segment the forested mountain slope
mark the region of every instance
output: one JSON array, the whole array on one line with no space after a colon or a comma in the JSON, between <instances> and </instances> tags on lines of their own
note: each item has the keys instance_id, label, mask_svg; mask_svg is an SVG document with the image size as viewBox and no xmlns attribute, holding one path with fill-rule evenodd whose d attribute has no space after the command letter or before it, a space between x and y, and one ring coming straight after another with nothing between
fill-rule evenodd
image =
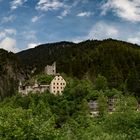
<instances>
[{"instance_id":1,"label":"forested mountain slope","mask_svg":"<svg viewBox=\"0 0 140 140\"><path fill-rule=\"evenodd\" d=\"M88 77L94 82L95 77L100 74L106 77L109 83L109 87L113 87L125 90L139 94L140 92L140 46L121 41L110 39L101 41L93 40L89 40L77 44L69 42L61 42L57 43L47 44L40 45L33 49L26 50L19 53L17 55L23 64L25 69L30 71L34 68L37 68L36 73L41 72L47 64L52 64L56 60L57 66L57 71L66 73L69 76L74 76L78 78Z\"/></svg>"},{"instance_id":2,"label":"forested mountain slope","mask_svg":"<svg viewBox=\"0 0 140 140\"><path fill-rule=\"evenodd\" d=\"M110 40L106 40L102 41L88 41L77 44L64 42L52 44L41 45L34 49L28 50L17 54L23 64L21 65L14 53L9 53L3 50L0 51L0 62L1 82L3 81L3 85L0 88L3 88L3 91L12 94L16 92L12 89L16 87L15 81L19 79L23 78L24 72L22 74L21 66L23 66L25 72L30 74L30 70L36 67L37 69L35 74L39 73L43 70L45 65L50 64L55 60L57 63L58 72L64 72L68 75L62 74L67 82L67 85L62 95L55 96L47 91L41 94L28 94L28 96L22 96L21 94L17 94L14 96L5 98L0 104L0 140L6 139L10 140L17 139L26 139L35 140L35 139L64 140L70 139L77 140L86 140L97 139L101 140L105 139L112 140L136 140L140 140L140 113L139 109L140 98L135 98L134 96L127 94L130 91L139 94L139 85L140 67L139 63L140 57L140 51L139 46L120 41ZM96 99L98 110L98 116L90 116L92 110L89 103L93 103ZM110 99L114 99L113 108L112 112L109 114ZM109 89L106 77L107 77L110 87L116 87L122 90L113 89ZM5 93L4 95L9 95Z\"/></svg>"},{"instance_id":3,"label":"forested mountain slope","mask_svg":"<svg viewBox=\"0 0 140 140\"><path fill-rule=\"evenodd\" d=\"M24 73L20 67L20 64L15 54L11 53L13 52L8 52L2 49L0 49L0 100L7 96L11 96L12 95L16 92L18 84L19 78L20 80L23 76L24 78Z\"/></svg>"}]
</instances>

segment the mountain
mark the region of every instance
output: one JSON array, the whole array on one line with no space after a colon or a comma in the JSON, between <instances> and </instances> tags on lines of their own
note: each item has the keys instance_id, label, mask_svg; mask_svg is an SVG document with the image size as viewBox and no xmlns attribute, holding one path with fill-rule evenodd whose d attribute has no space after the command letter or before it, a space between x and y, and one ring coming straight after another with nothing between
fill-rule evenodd
<instances>
[{"instance_id":1,"label":"mountain","mask_svg":"<svg viewBox=\"0 0 140 140\"><path fill-rule=\"evenodd\" d=\"M56 60L57 67L57 71L61 73L62 72L66 73L68 76L72 76L82 79L80 78L88 77L91 81L95 82L95 77L100 74L106 77L108 81L110 87L118 88L123 90L127 90L133 92L138 96L140 92L140 46L133 44L121 41L110 39L101 41L95 40L88 40L77 44L70 42L62 42L47 44L40 45L32 49L26 50L16 54L23 64L24 69L28 70L28 74L32 69L36 68L36 73L40 73L44 68L48 64L52 64Z\"/></svg>"},{"instance_id":2,"label":"mountain","mask_svg":"<svg viewBox=\"0 0 140 140\"><path fill-rule=\"evenodd\" d=\"M21 139L34 140L40 139L59 140L70 139L77 140L81 139L86 140L96 139L101 140L106 138L109 140L115 139L116 140L129 140L140 139L140 124L139 126L140 118L140 98L136 98L128 94L124 96L119 94L126 93L116 89L108 89L106 77L108 79L110 87L124 88L123 90L135 91L138 95L139 81L139 70L140 51L139 46L123 42L109 39L111 40L97 41L88 41L77 44L64 42L52 44L41 45L33 49L18 53L17 55L1 50L0 51L0 63L1 77L6 76L2 78L8 80L3 82L7 88L3 88L11 93L14 86L13 82L8 78L11 77L15 81L20 78L21 68L22 65L27 74L30 74L30 69L36 67L36 73L40 73L46 64L50 64L55 60L57 63L58 72L64 72L71 76L75 76L78 78L69 77L65 77L68 85L62 96L51 94L47 91L41 94L30 94L27 96L23 96L18 94L0 102L0 139L3 140ZM36 75L34 78L44 84L44 75ZM89 80L89 79L95 82L95 87ZM23 65L19 64L22 60ZM35 79L30 79L31 81L26 82L31 82ZM51 79L45 79L46 82ZM17 56L21 59L18 60ZM105 75L103 76L97 74L99 74ZM10 86L6 83L10 83Z\"/></svg>"},{"instance_id":3,"label":"mountain","mask_svg":"<svg viewBox=\"0 0 140 140\"><path fill-rule=\"evenodd\" d=\"M37 74L42 72L47 64L51 64L56 60L57 68L57 72L64 73L72 77L76 77L80 79L87 78L91 80L95 84L95 80L98 74L102 75L107 78L108 82L110 88L117 88L125 91L134 93L137 96L139 96L140 90L140 46L133 44L121 41L110 39L101 41L95 40L88 40L80 43L64 42L53 43L40 45L32 49L27 50L20 52L16 54L0 49L0 99L2 99L6 96L11 96L17 91L18 83L20 79L24 79L30 77L32 70L36 70L34 74Z\"/></svg>"},{"instance_id":4,"label":"mountain","mask_svg":"<svg viewBox=\"0 0 140 140\"><path fill-rule=\"evenodd\" d=\"M0 100L7 96L10 96L14 94L15 93L16 93L19 80L19 79L23 78L24 74L23 69L22 71L20 63L19 61L15 54L11 52L8 52L2 49L0 49Z\"/></svg>"}]
</instances>

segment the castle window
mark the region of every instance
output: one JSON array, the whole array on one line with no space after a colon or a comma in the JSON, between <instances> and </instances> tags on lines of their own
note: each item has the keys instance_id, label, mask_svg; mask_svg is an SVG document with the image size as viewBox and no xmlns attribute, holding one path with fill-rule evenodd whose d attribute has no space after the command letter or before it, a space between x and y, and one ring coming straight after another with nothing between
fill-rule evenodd
<instances>
[{"instance_id":1,"label":"castle window","mask_svg":"<svg viewBox=\"0 0 140 140\"><path fill-rule=\"evenodd\" d=\"M59 89L59 87L56 88Z\"/></svg>"},{"instance_id":2,"label":"castle window","mask_svg":"<svg viewBox=\"0 0 140 140\"><path fill-rule=\"evenodd\" d=\"M59 78L58 79L59 81Z\"/></svg>"},{"instance_id":3,"label":"castle window","mask_svg":"<svg viewBox=\"0 0 140 140\"><path fill-rule=\"evenodd\" d=\"M53 83L54 85L56 84L54 83Z\"/></svg>"},{"instance_id":4,"label":"castle window","mask_svg":"<svg viewBox=\"0 0 140 140\"><path fill-rule=\"evenodd\" d=\"M62 86L62 83L61 84Z\"/></svg>"},{"instance_id":5,"label":"castle window","mask_svg":"<svg viewBox=\"0 0 140 140\"><path fill-rule=\"evenodd\" d=\"M56 84L59 85L59 83Z\"/></svg>"},{"instance_id":6,"label":"castle window","mask_svg":"<svg viewBox=\"0 0 140 140\"><path fill-rule=\"evenodd\" d=\"M23 85L22 90L25 90L26 87L24 86Z\"/></svg>"},{"instance_id":7,"label":"castle window","mask_svg":"<svg viewBox=\"0 0 140 140\"><path fill-rule=\"evenodd\" d=\"M65 83L62 84L65 85Z\"/></svg>"},{"instance_id":8,"label":"castle window","mask_svg":"<svg viewBox=\"0 0 140 140\"><path fill-rule=\"evenodd\" d=\"M63 89L63 87L60 88Z\"/></svg>"},{"instance_id":9,"label":"castle window","mask_svg":"<svg viewBox=\"0 0 140 140\"><path fill-rule=\"evenodd\" d=\"M53 87L54 89L56 88L54 87Z\"/></svg>"}]
</instances>

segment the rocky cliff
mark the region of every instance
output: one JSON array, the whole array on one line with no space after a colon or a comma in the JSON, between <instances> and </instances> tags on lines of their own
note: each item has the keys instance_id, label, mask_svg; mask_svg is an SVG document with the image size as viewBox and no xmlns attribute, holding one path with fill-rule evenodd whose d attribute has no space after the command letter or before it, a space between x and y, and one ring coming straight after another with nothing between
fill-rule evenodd
<instances>
[{"instance_id":1,"label":"rocky cliff","mask_svg":"<svg viewBox=\"0 0 140 140\"><path fill-rule=\"evenodd\" d=\"M21 68L20 63L17 58L15 54L11 52L8 52L2 49L0 49L0 100L4 98L5 97L10 96L16 93L18 85L19 80L23 78L24 78L24 73L22 69Z\"/></svg>"}]
</instances>

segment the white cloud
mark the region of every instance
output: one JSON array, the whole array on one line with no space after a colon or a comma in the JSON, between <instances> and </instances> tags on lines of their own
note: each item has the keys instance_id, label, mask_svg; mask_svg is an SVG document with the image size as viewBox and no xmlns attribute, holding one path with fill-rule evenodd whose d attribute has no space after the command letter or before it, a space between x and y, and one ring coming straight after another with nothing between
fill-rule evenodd
<instances>
[{"instance_id":1,"label":"white cloud","mask_svg":"<svg viewBox=\"0 0 140 140\"><path fill-rule=\"evenodd\" d=\"M14 52L18 52L19 50L16 46L16 40L12 38L8 37L5 37L4 39L0 41L0 48L2 48L6 50Z\"/></svg>"},{"instance_id":2,"label":"white cloud","mask_svg":"<svg viewBox=\"0 0 140 140\"><path fill-rule=\"evenodd\" d=\"M18 7L23 5L27 0L12 0L11 5L11 9L14 10L18 8Z\"/></svg>"},{"instance_id":3,"label":"white cloud","mask_svg":"<svg viewBox=\"0 0 140 140\"><path fill-rule=\"evenodd\" d=\"M88 17L92 15L94 13L88 12L81 12L76 15L79 17Z\"/></svg>"},{"instance_id":4,"label":"white cloud","mask_svg":"<svg viewBox=\"0 0 140 140\"><path fill-rule=\"evenodd\" d=\"M97 23L90 28L87 34L87 35L79 37L72 38L70 41L72 41L76 43L80 42L84 40L92 39L96 39L100 40L110 38L118 38L119 34L119 30L120 31L116 26L110 25L104 22L99 22Z\"/></svg>"},{"instance_id":5,"label":"white cloud","mask_svg":"<svg viewBox=\"0 0 140 140\"><path fill-rule=\"evenodd\" d=\"M71 5L67 5L67 0L62 0L64 1L60 0L38 0L38 2L36 6L37 11L38 10L48 12L46 11L60 10L64 11L60 13L61 14L57 16L57 18L62 19L68 15L70 13L71 9L71 8L75 7L79 4L84 4L88 2L88 0L77 0L73 2L72 3ZM87 12L85 16L90 16L91 13L89 12Z\"/></svg>"},{"instance_id":6,"label":"white cloud","mask_svg":"<svg viewBox=\"0 0 140 140\"><path fill-rule=\"evenodd\" d=\"M140 44L140 37L131 37L133 38L128 38L128 42L135 43L136 44Z\"/></svg>"},{"instance_id":7,"label":"white cloud","mask_svg":"<svg viewBox=\"0 0 140 140\"><path fill-rule=\"evenodd\" d=\"M77 5L82 4L88 3L88 0L75 0L71 5L67 5L63 3L62 9L63 7L64 11L58 16L56 16L60 19L63 19L65 17L70 13L72 8L77 7ZM94 13L88 12L82 12L78 14L76 15L78 16L82 16L80 17L84 16L88 16L87 17L92 15ZM64 2L66 2L65 0Z\"/></svg>"},{"instance_id":8,"label":"white cloud","mask_svg":"<svg viewBox=\"0 0 140 140\"><path fill-rule=\"evenodd\" d=\"M40 20L43 16L43 15L39 16L35 16L30 20L34 23Z\"/></svg>"},{"instance_id":9,"label":"white cloud","mask_svg":"<svg viewBox=\"0 0 140 140\"><path fill-rule=\"evenodd\" d=\"M101 7L102 11L102 15L105 15L108 11L112 10L113 12L114 13L119 17L128 21L135 22L139 22L140 20L140 0L107 0Z\"/></svg>"},{"instance_id":10,"label":"white cloud","mask_svg":"<svg viewBox=\"0 0 140 140\"><path fill-rule=\"evenodd\" d=\"M133 33L131 32L127 40L129 42L137 44L140 44L140 30L136 30L138 31L133 31Z\"/></svg>"},{"instance_id":11,"label":"white cloud","mask_svg":"<svg viewBox=\"0 0 140 140\"><path fill-rule=\"evenodd\" d=\"M0 40L6 37L7 36L13 35L11 36L16 35L16 30L11 28L6 28L8 29L5 29L1 31L0 32Z\"/></svg>"},{"instance_id":12,"label":"white cloud","mask_svg":"<svg viewBox=\"0 0 140 140\"><path fill-rule=\"evenodd\" d=\"M68 15L69 11L69 9L65 9L61 14L60 16L56 16L60 19L64 19L63 18Z\"/></svg>"},{"instance_id":13,"label":"white cloud","mask_svg":"<svg viewBox=\"0 0 140 140\"><path fill-rule=\"evenodd\" d=\"M29 49L34 48L40 44L41 43L30 43L27 45L27 49Z\"/></svg>"},{"instance_id":14,"label":"white cloud","mask_svg":"<svg viewBox=\"0 0 140 140\"><path fill-rule=\"evenodd\" d=\"M118 36L119 30L117 29L118 28L112 25L110 25L104 22L99 22L93 26L90 30L88 36L89 39L97 39L112 38L116 38Z\"/></svg>"},{"instance_id":15,"label":"white cloud","mask_svg":"<svg viewBox=\"0 0 140 140\"><path fill-rule=\"evenodd\" d=\"M15 18L15 16L13 15L9 15L11 16L6 16L1 19L1 23L5 23L12 22Z\"/></svg>"},{"instance_id":16,"label":"white cloud","mask_svg":"<svg viewBox=\"0 0 140 140\"><path fill-rule=\"evenodd\" d=\"M62 8L66 6L61 2L57 0L39 0L39 2L37 4L36 9L39 10L44 11L55 10L59 10L57 9Z\"/></svg>"},{"instance_id":17,"label":"white cloud","mask_svg":"<svg viewBox=\"0 0 140 140\"><path fill-rule=\"evenodd\" d=\"M97 22L97 23L87 30L87 34L85 35L80 36L76 37L70 39L70 41L72 41L76 43L86 40L90 39L94 39L101 40L109 38L117 39L121 39L121 40L130 42L135 44L139 44L140 46L140 29L137 28L135 29L127 27L123 27L117 24L110 23L103 21L99 22Z\"/></svg>"},{"instance_id":18,"label":"white cloud","mask_svg":"<svg viewBox=\"0 0 140 140\"><path fill-rule=\"evenodd\" d=\"M11 28L6 28L8 29L2 29L4 30L0 31L0 48L2 48L6 50L14 52L18 52L19 50L16 46L16 40L12 37L16 35L17 31L16 30Z\"/></svg>"}]
</instances>

